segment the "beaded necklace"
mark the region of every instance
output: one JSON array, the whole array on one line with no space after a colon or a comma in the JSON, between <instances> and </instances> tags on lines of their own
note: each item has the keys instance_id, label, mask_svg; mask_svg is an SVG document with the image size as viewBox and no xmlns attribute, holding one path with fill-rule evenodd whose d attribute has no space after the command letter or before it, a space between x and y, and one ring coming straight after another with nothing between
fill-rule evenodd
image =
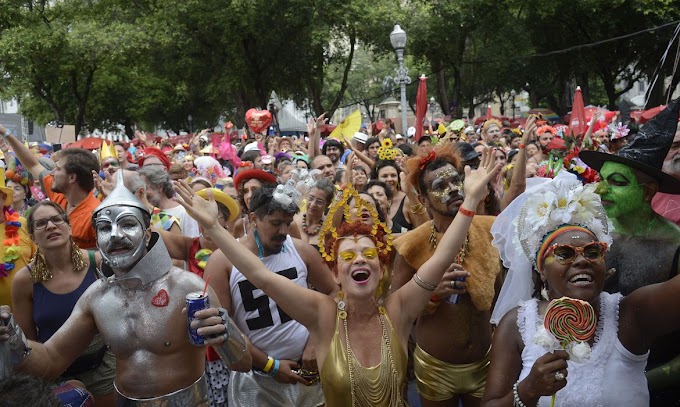
<instances>
[{"instance_id":1,"label":"beaded necklace","mask_svg":"<svg viewBox=\"0 0 680 407\"><path fill-rule=\"evenodd\" d=\"M305 213L302 218L302 223L303 231L309 236L314 236L318 234L321 228L321 224L323 223L323 218L320 223L315 226L312 230L309 229L307 223L307 214Z\"/></svg>"},{"instance_id":2,"label":"beaded necklace","mask_svg":"<svg viewBox=\"0 0 680 407\"><path fill-rule=\"evenodd\" d=\"M352 406L365 407L371 407L383 403L385 399L390 400L394 402L400 400L400 388L394 360L391 349L391 343L384 320L385 308L380 306L378 315L382 331L382 337L380 354L381 354L380 364L376 367L379 371L378 376L375 380L371 380L365 372L374 370L371 368L365 368L360 364L352 350L349 339L347 322L347 318L342 318L345 332L346 351L349 368L349 375L351 387Z\"/></svg>"},{"instance_id":3,"label":"beaded necklace","mask_svg":"<svg viewBox=\"0 0 680 407\"><path fill-rule=\"evenodd\" d=\"M463 246L459 252L456 258L455 262L462 265L463 262L469 249L469 234L467 234ZM431 231L430 235L428 239L433 250L436 249L439 242L437 236L437 230L435 226L433 219L431 222Z\"/></svg>"}]
</instances>

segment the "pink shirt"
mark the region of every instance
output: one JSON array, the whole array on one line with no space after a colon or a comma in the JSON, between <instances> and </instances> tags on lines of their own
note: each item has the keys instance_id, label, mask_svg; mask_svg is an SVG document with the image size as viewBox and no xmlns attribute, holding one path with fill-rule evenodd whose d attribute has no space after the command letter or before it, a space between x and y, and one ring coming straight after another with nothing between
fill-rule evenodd
<instances>
[{"instance_id":1,"label":"pink shirt","mask_svg":"<svg viewBox=\"0 0 680 407\"><path fill-rule=\"evenodd\" d=\"M680 195L669 194L658 192L654 196L651 202L651 206L655 212L669 220L680 226Z\"/></svg>"}]
</instances>

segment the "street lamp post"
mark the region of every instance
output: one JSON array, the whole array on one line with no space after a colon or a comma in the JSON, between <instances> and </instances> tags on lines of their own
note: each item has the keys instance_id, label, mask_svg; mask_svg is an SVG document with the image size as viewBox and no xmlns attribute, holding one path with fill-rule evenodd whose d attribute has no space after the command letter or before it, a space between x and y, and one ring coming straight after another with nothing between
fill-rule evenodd
<instances>
[{"instance_id":1,"label":"street lamp post","mask_svg":"<svg viewBox=\"0 0 680 407\"><path fill-rule=\"evenodd\" d=\"M193 118L191 114L189 114L187 118L188 118L190 129L190 134L193 134L193 126L192 124Z\"/></svg>"},{"instance_id":2,"label":"street lamp post","mask_svg":"<svg viewBox=\"0 0 680 407\"><path fill-rule=\"evenodd\" d=\"M393 30L390 34L390 40L392 45L396 52L399 67L396 71L396 76L393 78L394 82L400 84L401 96L400 102L401 102L402 133L406 133L408 126L406 113L407 109L406 96L406 85L410 84L411 80L408 74L408 69L404 65L404 51L407 40L407 35L401 28L399 25L395 25Z\"/></svg>"},{"instance_id":3,"label":"street lamp post","mask_svg":"<svg viewBox=\"0 0 680 407\"><path fill-rule=\"evenodd\" d=\"M515 102L516 92L513 88L510 93L511 99L512 116L513 122L515 119L515 112L516 106Z\"/></svg>"}]
</instances>

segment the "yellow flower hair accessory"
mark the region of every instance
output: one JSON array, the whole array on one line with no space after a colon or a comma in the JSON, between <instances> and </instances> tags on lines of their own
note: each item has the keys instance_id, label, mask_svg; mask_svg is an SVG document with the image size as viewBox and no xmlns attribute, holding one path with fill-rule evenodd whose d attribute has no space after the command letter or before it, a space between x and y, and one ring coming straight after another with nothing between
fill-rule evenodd
<instances>
[{"instance_id":1,"label":"yellow flower hair accessory","mask_svg":"<svg viewBox=\"0 0 680 407\"><path fill-rule=\"evenodd\" d=\"M388 138L384 138L381 143L381 147L378 148L378 156L380 160L394 160L398 153L396 148L393 148L392 140Z\"/></svg>"}]
</instances>

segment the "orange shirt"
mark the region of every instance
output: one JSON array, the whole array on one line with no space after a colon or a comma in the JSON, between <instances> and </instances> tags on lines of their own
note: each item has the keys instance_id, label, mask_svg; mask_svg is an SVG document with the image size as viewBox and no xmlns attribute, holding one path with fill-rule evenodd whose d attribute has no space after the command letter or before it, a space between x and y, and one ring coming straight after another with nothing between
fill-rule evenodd
<instances>
[{"instance_id":1,"label":"orange shirt","mask_svg":"<svg viewBox=\"0 0 680 407\"><path fill-rule=\"evenodd\" d=\"M98 207L101 202L90 192L85 199L80 202L68 215L72 230L72 237L77 246L82 249L96 249L96 235L91 220L94 210ZM63 194L52 191L53 176L50 174L43 177L42 181L43 189L50 200L58 204L66 211L68 202L66 198Z\"/></svg>"}]
</instances>

